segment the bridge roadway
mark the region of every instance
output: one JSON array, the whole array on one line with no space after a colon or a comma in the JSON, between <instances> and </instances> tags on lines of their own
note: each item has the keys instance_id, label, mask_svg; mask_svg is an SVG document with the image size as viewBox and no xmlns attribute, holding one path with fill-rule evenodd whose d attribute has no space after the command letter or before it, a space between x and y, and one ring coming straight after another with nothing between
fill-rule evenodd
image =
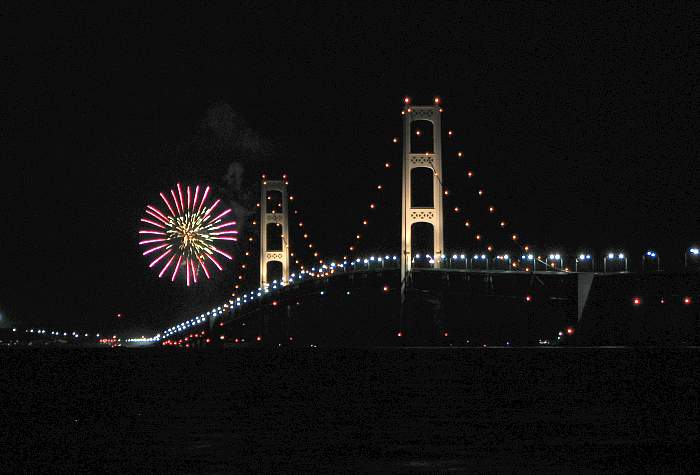
<instances>
[{"instance_id":1,"label":"bridge roadway","mask_svg":"<svg viewBox=\"0 0 700 475\"><path fill-rule=\"evenodd\" d=\"M398 268L369 268L350 271L341 271L317 278L306 278L269 292L212 320L211 329L233 345L370 346L378 345L495 344L512 345L575 342L581 344L698 343L698 300L700 296L700 274L684 274L579 273L573 272L414 268L406 282L405 296L402 300ZM690 298L693 304L683 304L684 298Z\"/></svg>"}]
</instances>

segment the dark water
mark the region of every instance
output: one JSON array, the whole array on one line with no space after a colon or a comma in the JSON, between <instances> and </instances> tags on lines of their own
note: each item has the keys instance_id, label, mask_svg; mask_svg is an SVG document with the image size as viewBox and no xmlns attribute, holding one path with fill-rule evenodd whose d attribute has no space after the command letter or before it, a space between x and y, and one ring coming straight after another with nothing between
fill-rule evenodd
<instances>
[{"instance_id":1,"label":"dark water","mask_svg":"<svg viewBox=\"0 0 700 475\"><path fill-rule=\"evenodd\" d=\"M3 471L80 471L163 472L320 471L324 472L413 471L655 471L692 472L697 461L699 444L698 349L487 349L291 350L287 351L227 350L191 353L137 350L6 351L2 353L1 408L8 427L3 434Z\"/></svg>"}]
</instances>

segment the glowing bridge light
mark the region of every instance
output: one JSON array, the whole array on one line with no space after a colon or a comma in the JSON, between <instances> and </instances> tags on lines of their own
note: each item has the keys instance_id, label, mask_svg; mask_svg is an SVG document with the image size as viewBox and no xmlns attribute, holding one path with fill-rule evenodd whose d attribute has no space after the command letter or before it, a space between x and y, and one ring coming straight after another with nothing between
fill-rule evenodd
<instances>
[{"instance_id":1,"label":"glowing bridge light","mask_svg":"<svg viewBox=\"0 0 700 475\"><path fill-rule=\"evenodd\" d=\"M696 255L694 256L700 255L700 249L696 248L692 248L688 250L691 254Z\"/></svg>"}]
</instances>

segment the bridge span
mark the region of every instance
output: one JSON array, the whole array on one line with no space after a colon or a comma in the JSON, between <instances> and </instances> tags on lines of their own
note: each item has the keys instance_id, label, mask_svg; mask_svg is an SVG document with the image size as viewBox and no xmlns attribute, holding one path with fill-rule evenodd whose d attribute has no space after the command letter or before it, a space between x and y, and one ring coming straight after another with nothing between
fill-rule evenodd
<instances>
[{"instance_id":1,"label":"bridge span","mask_svg":"<svg viewBox=\"0 0 700 475\"><path fill-rule=\"evenodd\" d=\"M262 290L193 326L186 326L166 336L164 341L174 345L197 345L204 341L233 346L331 346L476 345L547 345L700 344L700 317L696 303L700 295L700 274L675 274L589 273L413 268L408 275L402 299L400 273L397 267L341 271L299 279L287 285ZM196 337L204 327L208 335L206 339Z\"/></svg>"}]
</instances>

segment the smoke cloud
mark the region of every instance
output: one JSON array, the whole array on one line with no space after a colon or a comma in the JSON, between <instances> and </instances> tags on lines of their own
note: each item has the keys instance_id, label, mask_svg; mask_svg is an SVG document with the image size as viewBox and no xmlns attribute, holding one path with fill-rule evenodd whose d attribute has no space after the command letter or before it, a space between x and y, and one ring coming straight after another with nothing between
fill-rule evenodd
<instances>
[{"instance_id":1,"label":"smoke cloud","mask_svg":"<svg viewBox=\"0 0 700 475\"><path fill-rule=\"evenodd\" d=\"M178 170L188 169L191 175L199 174L205 168L209 175L218 177L219 183L211 183L217 185L219 195L227 199L237 215L238 220L242 222L245 216L255 211L255 204L257 200L258 179L262 170L270 161L273 155L273 147L270 141L249 126L245 119L226 102L217 102L207 108L195 134L178 148Z\"/></svg>"}]
</instances>

